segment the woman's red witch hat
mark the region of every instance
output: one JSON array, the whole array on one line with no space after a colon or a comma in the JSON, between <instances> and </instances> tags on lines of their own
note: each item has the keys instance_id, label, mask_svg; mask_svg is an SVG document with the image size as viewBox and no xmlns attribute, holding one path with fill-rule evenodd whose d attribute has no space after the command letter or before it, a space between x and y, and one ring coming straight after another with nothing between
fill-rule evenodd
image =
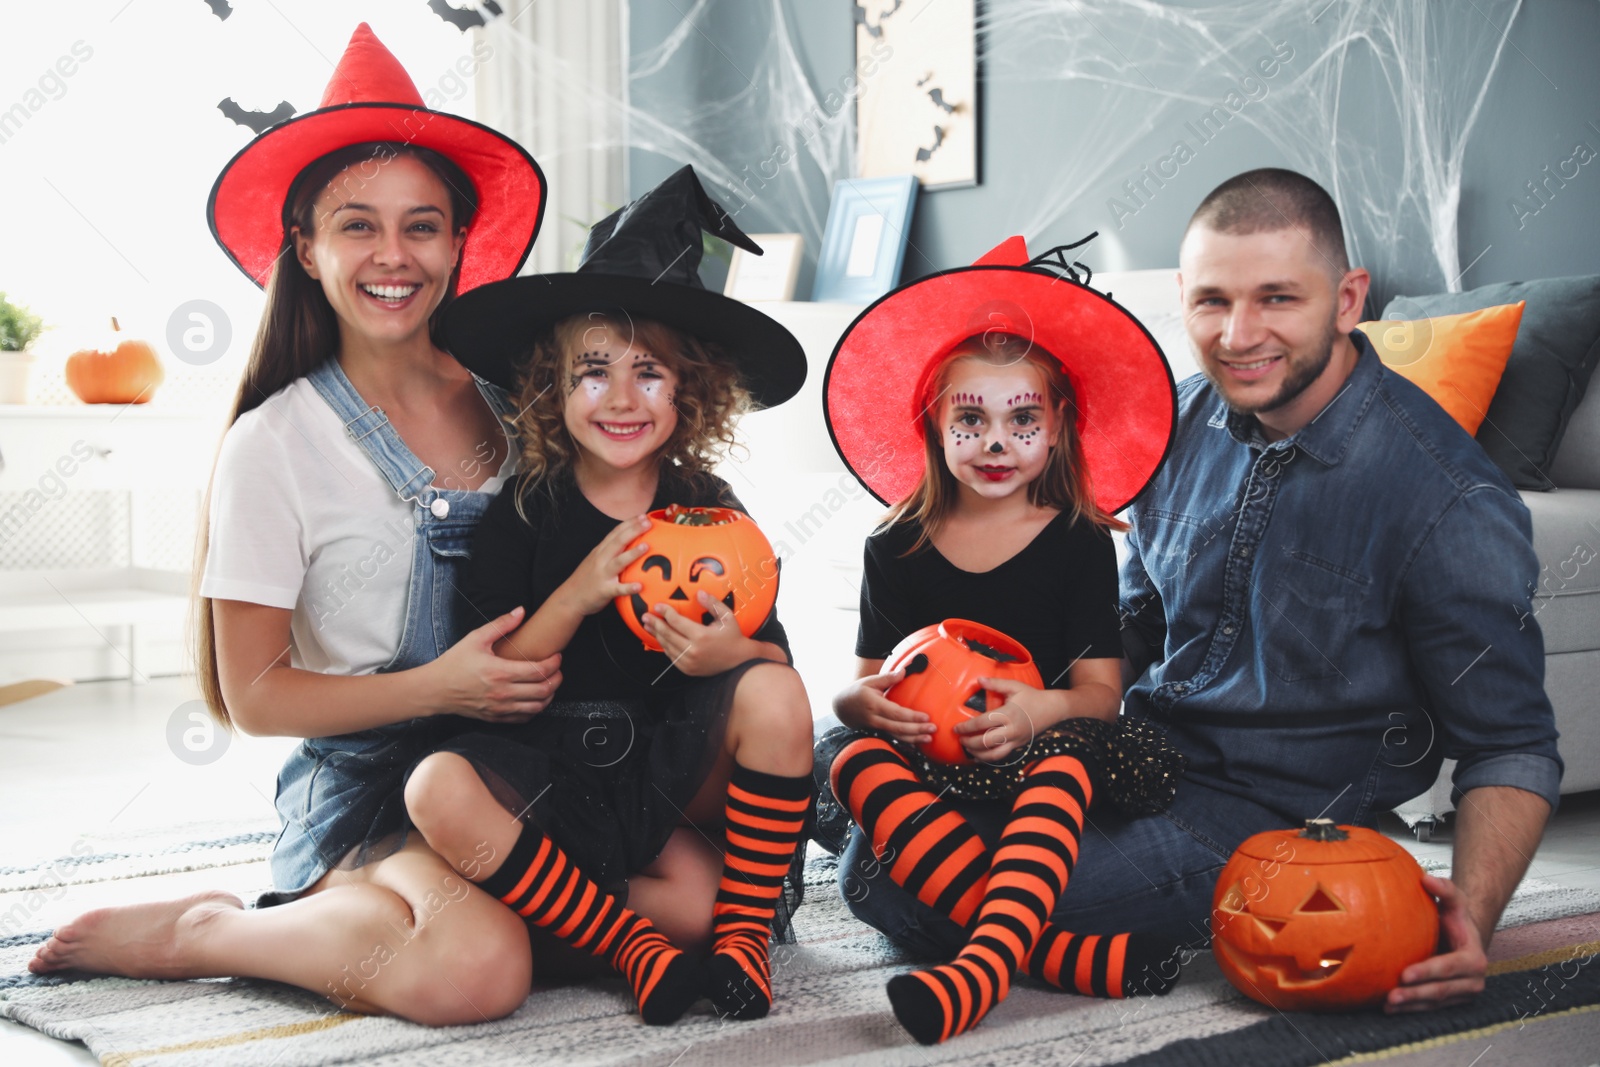
<instances>
[{"instance_id":1,"label":"woman's red witch hat","mask_svg":"<svg viewBox=\"0 0 1600 1067\"><path fill-rule=\"evenodd\" d=\"M826 419L835 447L854 475L884 504L898 503L913 491L924 470L923 411L937 398L928 397L934 366L962 340L994 331L1016 335L1053 353L1062 363L1076 392L1079 434L1097 505L1108 514L1124 508L1142 491L1165 459L1174 426L1177 398L1172 375L1157 343L1140 322L1110 298L1078 281L1057 250L1031 259L1022 236L1010 238L968 267L939 272L894 290L863 311L839 341L829 362L823 388Z\"/></svg>"},{"instance_id":2,"label":"woman's red witch hat","mask_svg":"<svg viewBox=\"0 0 1600 1067\"><path fill-rule=\"evenodd\" d=\"M482 124L425 107L415 85L401 65L363 22L357 27L327 87L319 108L279 123L257 136L226 165L213 186L207 208L212 233L229 257L259 286L267 283L284 238L286 200L296 177L314 160L349 145L380 141L405 143L434 150L456 163L474 183L479 208L461 255L458 292L514 275L525 261L543 217L546 183L539 166L517 142Z\"/></svg>"}]
</instances>

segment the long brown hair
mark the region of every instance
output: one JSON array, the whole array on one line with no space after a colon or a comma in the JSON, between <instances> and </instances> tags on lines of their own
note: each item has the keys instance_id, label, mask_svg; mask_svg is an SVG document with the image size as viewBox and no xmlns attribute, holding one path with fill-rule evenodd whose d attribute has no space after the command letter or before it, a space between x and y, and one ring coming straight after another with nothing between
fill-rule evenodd
<instances>
[{"instance_id":1,"label":"long brown hair","mask_svg":"<svg viewBox=\"0 0 1600 1067\"><path fill-rule=\"evenodd\" d=\"M629 349L649 352L675 373L678 381L673 400L678 423L658 457L664 471L681 475L709 473L722 458L738 447L735 432L738 417L751 407L749 395L740 383L737 368L723 357L719 349L669 325L650 320L628 320L594 311L565 318L534 343L532 353L519 380L516 404L519 412L512 421L522 443L520 488L517 509L526 519L522 501L541 488L553 499L557 480L575 470L576 447L564 419L574 361L583 353L589 332L599 327L629 340Z\"/></svg>"},{"instance_id":2,"label":"long brown hair","mask_svg":"<svg viewBox=\"0 0 1600 1067\"><path fill-rule=\"evenodd\" d=\"M1076 392L1060 360L1037 343L1013 334L991 331L965 339L925 370L917 396L924 451L924 470L916 487L884 516L879 528L916 521L922 533L906 554L921 551L949 516L957 498L958 482L945 461L940 413L952 369L960 361L974 361L1002 367L1024 362L1037 369L1045 385L1046 395L1054 399L1059 408L1058 428L1043 472L1026 486L1030 505L1055 508L1069 513L1073 522L1084 519L1105 530L1127 531L1128 525L1095 505L1090 474L1082 459Z\"/></svg>"},{"instance_id":3,"label":"long brown hair","mask_svg":"<svg viewBox=\"0 0 1600 1067\"><path fill-rule=\"evenodd\" d=\"M342 173L344 187L367 180L375 170L401 154L417 159L437 175L449 191L452 233L471 225L477 211L477 193L471 180L453 161L430 149L397 142L369 142L343 147L310 163L297 177L285 199L282 218L284 238L266 289L266 305L226 424L229 428L242 416L340 350L339 321L318 280L312 278L298 262L292 230L295 226L304 234L316 233L318 196ZM212 599L199 594L208 551L211 486L209 482L201 505L190 591L189 643L198 687L211 713L224 725L232 726L220 686ZM460 264L459 256L443 298L429 320L430 336L438 346L438 331L444 310L456 294Z\"/></svg>"}]
</instances>

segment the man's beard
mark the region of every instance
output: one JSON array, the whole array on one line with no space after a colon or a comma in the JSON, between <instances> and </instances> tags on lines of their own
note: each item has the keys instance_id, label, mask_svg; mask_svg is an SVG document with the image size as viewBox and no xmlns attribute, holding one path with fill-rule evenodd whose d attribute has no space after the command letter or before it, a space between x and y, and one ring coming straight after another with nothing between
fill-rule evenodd
<instances>
[{"instance_id":1,"label":"man's beard","mask_svg":"<svg viewBox=\"0 0 1600 1067\"><path fill-rule=\"evenodd\" d=\"M1320 338L1309 359L1297 365L1289 353L1284 356L1289 365L1285 379L1276 393L1264 401L1241 405L1233 400L1217 375L1204 367L1206 375L1222 395L1232 411L1240 414L1251 415L1278 410L1294 401L1325 371L1331 360L1334 342L1337 336L1336 319L1330 317Z\"/></svg>"}]
</instances>

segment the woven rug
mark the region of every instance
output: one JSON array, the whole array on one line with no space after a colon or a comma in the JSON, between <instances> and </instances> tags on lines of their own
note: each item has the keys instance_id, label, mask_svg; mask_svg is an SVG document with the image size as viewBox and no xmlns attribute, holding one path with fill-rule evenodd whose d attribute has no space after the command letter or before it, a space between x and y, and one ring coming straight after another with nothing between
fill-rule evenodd
<instances>
[{"instance_id":1,"label":"woven rug","mask_svg":"<svg viewBox=\"0 0 1600 1067\"><path fill-rule=\"evenodd\" d=\"M799 943L774 949L775 1006L766 1021L727 1023L702 1006L672 1028L643 1027L620 979L539 991L511 1016L489 1024L437 1029L336 1011L319 998L288 986L249 980L154 982L119 979L40 979L25 973L24 964L46 932L44 926L0 937L0 1014L60 1039L83 1041L102 1063L114 1067L359 1064L488 1067L500 1064L703 1064L736 1067L778 1063L914 1067L946 1063L1071 1065L1148 1064L1198 1065L1287 1064L1389 1060L1407 1067L1468 1064L1484 1046L1537 1050L1491 1062L1590 1063L1600 1040L1600 969L1592 963L1600 942L1600 895L1529 879L1514 899L1497 938L1489 990L1469 1006L1421 1016L1280 1014L1244 998L1223 980L1207 952L1190 961L1176 990L1163 997L1109 1002L1067 995L1025 981L972 1033L932 1049L913 1044L889 1013L884 984L906 961L883 937L851 918L834 887L834 861L814 847L807 869L807 901L794 920ZM209 836L179 840L175 833L109 847L99 861L0 868L0 920L33 897L99 878L152 878L119 884L127 899L151 899L155 875L197 870L230 889L264 883L271 834L262 828L212 828Z\"/></svg>"}]
</instances>

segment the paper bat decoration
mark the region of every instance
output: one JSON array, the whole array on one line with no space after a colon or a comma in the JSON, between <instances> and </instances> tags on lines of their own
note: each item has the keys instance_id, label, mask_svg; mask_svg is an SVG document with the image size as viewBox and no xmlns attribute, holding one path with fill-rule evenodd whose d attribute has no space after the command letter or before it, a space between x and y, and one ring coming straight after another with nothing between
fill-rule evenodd
<instances>
[{"instance_id":1,"label":"paper bat decoration","mask_svg":"<svg viewBox=\"0 0 1600 1067\"><path fill-rule=\"evenodd\" d=\"M917 162L925 162L931 159L934 153L941 147L945 132L941 126L933 126L934 142L931 147L918 147L916 155Z\"/></svg>"},{"instance_id":2,"label":"paper bat decoration","mask_svg":"<svg viewBox=\"0 0 1600 1067\"><path fill-rule=\"evenodd\" d=\"M217 107L226 117L239 125L247 127L255 134L260 134L270 127L291 117L296 113L296 108L287 101L281 101L279 105L270 112L251 111L243 108L230 97L221 101Z\"/></svg>"},{"instance_id":3,"label":"paper bat decoration","mask_svg":"<svg viewBox=\"0 0 1600 1067\"><path fill-rule=\"evenodd\" d=\"M944 99L942 87L936 87L929 90L927 94L934 104L942 109L947 113L953 113L957 110L957 106L948 102Z\"/></svg>"},{"instance_id":4,"label":"paper bat decoration","mask_svg":"<svg viewBox=\"0 0 1600 1067\"><path fill-rule=\"evenodd\" d=\"M428 7L444 21L454 26L463 33L474 27L480 27L486 25L485 11L492 17L503 14L503 8L494 0L483 0L481 9L464 9L454 7L444 0L428 0Z\"/></svg>"},{"instance_id":5,"label":"paper bat decoration","mask_svg":"<svg viewBox=\"0 0 1600 1067\"><path fill-rule=\"evenodd\" d=\"M215 16L220 20L226 20L231 14L233 10L228 0L203 0L207 5Z\"/></svg>"},{"instance_id":6,"label":"paper bat decoration","mask_svg":"<svg viewBox=\"0 0 1600 1067\"><path fill-rule=\"evenodd\" d=\"M854 22L866 31L872 38L881 38L883 33L881 26L875 25L869 22L868 14L863 4L863 0L853 0L852 11Z\"/></svg>"}]
</instances>

